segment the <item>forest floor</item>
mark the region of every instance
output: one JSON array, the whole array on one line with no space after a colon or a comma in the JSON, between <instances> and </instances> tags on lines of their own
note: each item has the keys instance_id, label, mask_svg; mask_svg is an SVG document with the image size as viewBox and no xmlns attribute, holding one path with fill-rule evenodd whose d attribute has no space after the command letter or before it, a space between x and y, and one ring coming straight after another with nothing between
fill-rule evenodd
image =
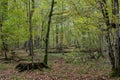
<instances>
[{"instance_id":1,"label":"forest floor","mask_svg":"<svg viewBox=\"0 0 120 80\"><path fill-rule=\"evenodd\" d=\"M72 52L74 53L69 53L63 54L65 55L58 53L60 54L55 53L53 54L49 54L49 61L48 63L51 68L51 69L36 70L30 71L18 72L15 68L16 65L20 63L18 62L13 60L7 61L3 60L1 56L0 59L0 80L120 80L120 78L114 78L110 77L111 67L108 59L107 58L93 59L88 59L87 56L89 54L83 53L76 53ZM30 61L30 57L28 57L28 53L22 52L18 52L17 55L18 56L27 60L28 61ZM41 62L42 62L44 54L43 53L39 53L38 55L37 51L34 58L35 61L38 60Z\"/></svg>"}]
</instances>

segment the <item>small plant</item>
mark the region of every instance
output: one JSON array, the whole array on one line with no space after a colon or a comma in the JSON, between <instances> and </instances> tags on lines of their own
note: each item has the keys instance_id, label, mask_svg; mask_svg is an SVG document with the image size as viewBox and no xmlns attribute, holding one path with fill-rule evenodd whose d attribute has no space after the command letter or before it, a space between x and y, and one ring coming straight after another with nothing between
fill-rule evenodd
<instances>
[{"instance_id":1,"label":"small plant","mask_svg":"<svg viewBox=\"0 0 120 80\"><path fill-rule=\"evenodd\" d=\"M120 72L116 71L112 71L110 74L110 77L120 77Z\"/></svg>"},{"instance_id":2,"label":"small plant","mask_svg":"<svg viewBox=\"0 0 120 80\"><path fill-rule=\"evenodd\" d=\"M82 69L80 69L79 72L79 74L84 74L86 71Z\"/></svg>"},{"instance_id":3,"label":"small plant","mask_svg":"<svg viewBox=\"0 0 120 80\"><path fill-rule=\"evenodd\" d=\"M0 63L0 70L5 70L11 68L8 66L6 66L6 64Z\"/></svg>"},{"instance_id":4,"label":"small plant","mask_svg":"<svg viewBox=\"0 0 120 80\"><path fill-rule=\"evenodd\" d=\"M74 62L75 58L75 54L73 53L70 53L66 54L64 58L67 64L68 63Z\"/></svg>"}]
</instances>

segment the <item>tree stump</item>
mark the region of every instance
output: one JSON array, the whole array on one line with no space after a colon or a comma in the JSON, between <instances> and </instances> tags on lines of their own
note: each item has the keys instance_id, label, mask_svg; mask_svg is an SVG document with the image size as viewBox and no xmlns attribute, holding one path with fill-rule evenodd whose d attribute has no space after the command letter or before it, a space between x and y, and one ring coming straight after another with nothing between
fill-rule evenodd
<instances>
[{"instance_id":1,"label":"tree stump","mask_svg":"<svg viewBox=\"0 0 120 80\"><path fill-rule=\"evenodd\" d=\"M14 68L16 69L20 72L31 70L36 70L37 69L42 70L40 69L47 68L45 69L50 68L48 66L43 63L38 62L32 63L27 62L25 63L20 63Z\"/></svg>"}]
</instances>

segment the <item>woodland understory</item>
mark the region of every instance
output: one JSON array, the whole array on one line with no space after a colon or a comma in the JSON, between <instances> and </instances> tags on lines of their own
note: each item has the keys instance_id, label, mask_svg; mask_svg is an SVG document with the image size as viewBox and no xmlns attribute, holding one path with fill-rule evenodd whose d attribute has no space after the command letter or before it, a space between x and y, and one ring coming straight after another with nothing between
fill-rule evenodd
<instances>
[{"instance_id":1,"label":"woodland understory","mask_svg":"<svg viewBox=\"0 0 120 80\"><path fill-rule=\"evenodd\" d=\"M120 80L120 20L119 22L120 16L120 5L119 7L120 0L0 0L0 80Z\"/></svg>"}]
</instances>

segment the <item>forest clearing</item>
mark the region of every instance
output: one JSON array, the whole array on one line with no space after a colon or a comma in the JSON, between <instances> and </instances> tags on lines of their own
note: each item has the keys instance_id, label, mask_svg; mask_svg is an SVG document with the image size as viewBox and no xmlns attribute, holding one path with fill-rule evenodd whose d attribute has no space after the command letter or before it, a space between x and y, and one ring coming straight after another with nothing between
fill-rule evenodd
<instances>
[{"instance_id":1,"label":"forest clearing","mask_svg":"<svg viewBox=\"0 0 120 80\"><path fill-rule=\"evenodd\" d=\"M120 19L119 0L0 0L0 80L120 80Z\"/></svg>"}]
</instances>

